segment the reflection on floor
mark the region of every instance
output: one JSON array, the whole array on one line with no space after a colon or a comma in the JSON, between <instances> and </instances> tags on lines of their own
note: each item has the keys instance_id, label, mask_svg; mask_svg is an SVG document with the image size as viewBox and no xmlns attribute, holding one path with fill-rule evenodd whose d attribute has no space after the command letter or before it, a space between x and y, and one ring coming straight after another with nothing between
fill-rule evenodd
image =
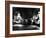
<instances>
[{"instance_id":1,"label":"reflection on floor","mask_svg":"<svg viewBox=\"0 0 46 38\"><path fill-rule=\"evenodd\" d=\"M13 26L13 30L39 30L39 27L35 25L30 25L27 27L21 24L16 24Z\"/></svg>"}]
</instances>

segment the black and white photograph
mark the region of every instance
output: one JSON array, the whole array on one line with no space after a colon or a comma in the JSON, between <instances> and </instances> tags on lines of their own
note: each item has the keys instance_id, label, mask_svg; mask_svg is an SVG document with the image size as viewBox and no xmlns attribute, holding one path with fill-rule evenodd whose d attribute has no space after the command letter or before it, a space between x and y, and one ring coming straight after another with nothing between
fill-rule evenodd
<instances>
[{"instance_id":1,"label":"black and white photograph","mask_svg":"<svg viewBox=\"0 0 46 38\"><path fill-rule=\"evenodd\" d=\"M14 31L19 30L39 30L40 26L40 22L39 13L40 15L39 11L40 13L40 8L27 8L17 7L13 7L12 10L13 10L12 17L13 30L13 31L16 30Z\"/></svg>"}]
</instances>

